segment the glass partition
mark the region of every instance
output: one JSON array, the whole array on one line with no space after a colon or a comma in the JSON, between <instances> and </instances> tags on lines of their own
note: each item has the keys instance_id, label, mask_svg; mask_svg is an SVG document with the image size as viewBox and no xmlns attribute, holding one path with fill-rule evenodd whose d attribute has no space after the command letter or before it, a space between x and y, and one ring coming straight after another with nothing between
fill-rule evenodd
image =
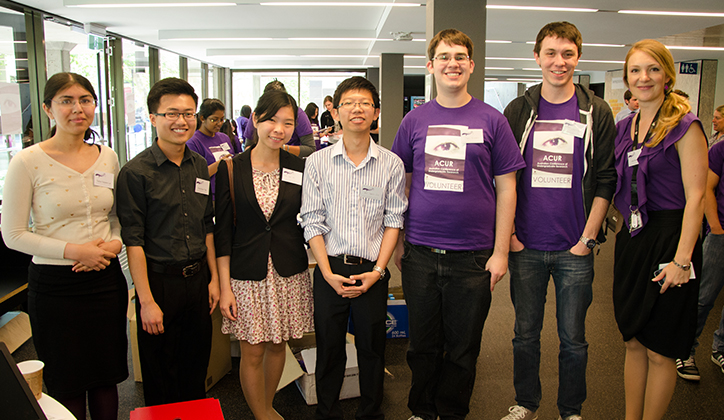
<instances>
[{"instance_id":1,"label":"glass partition","mask_svg":"<svg viewBox=\"0 0 724 420\"><path fill-rule=\"evenodd\" d=\"M0 204L2 200L2 192L9 162L13 155L26 146L33 143L30 103L30 92L28 76L28 58L24 14L0 7Z\"/></svg>"},{"instance_id":2,"label":"glass partition","mask_svg":"<svg viewBox=\"0 0 724 420\"><path fill-rule=\"evenodd\" d=\"M163 50L159 50L160 72L161 79L169 77L174 77L178 78L180 75L180 59L179 55L168 51Z\"/></svg>"},{"instance_id":3,"label":"glass partition","mask_svg":"<svg viewBox=\"0 0 724 420\"><path fill-rule=\"evenodd\" d=\"M87 34L79 27L60 24L50 20L45 20L44 24L46 61L48 77L60 72L73 72L81 75L88 79L93 87L98 98L98 105L96 109L95 117L91 127L100 137L99 142L108 146L109 144L111 130L108 129L108 118L103 111L106 107L108 98L105 87L105 81L107 76L104 55L103 43L99 44L99 49L89 49L89 39Z\"/></svg>"},{"instance_id":4,"label":"glass partition","mask_svg":"<svg viewBox=\"0 0 724 420\"><path fill-rule=\"evenodd\" d=\"M132 41L124 39L122 47L123 53L123 68L126 126L127 148L129 160L152 144L152 128L146 103L146 99L150 88L149 65L149 48L144 45L139 45Z\"/></svg>"},{"instance_id":5,"label":"glass partition","mask_svg":"<svg viewBox=\"0 0 724 420\"><path fill-rule=\"evenodd\" d=\"M196 93L200 99L199 104L202 99L202 63L197 60L189 58L187 61L188 63L188 77L187 81L192 85Z\"/></svg>"}]
</instances>

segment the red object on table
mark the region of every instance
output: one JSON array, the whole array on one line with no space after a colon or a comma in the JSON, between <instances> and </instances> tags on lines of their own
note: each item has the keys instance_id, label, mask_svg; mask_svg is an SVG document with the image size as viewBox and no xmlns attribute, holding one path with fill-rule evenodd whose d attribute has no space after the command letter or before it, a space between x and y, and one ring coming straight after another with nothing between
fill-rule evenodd
<instances>
[{"instance_id":1,"label":"red object on table","mask_svg":"<svg viewBox=\"0 0 724 420\"><path fill-rule=\"evenodd\" d=\"M214 398L205 399L169 404L138 408L134 410L130 413L130 420L224 420L223 414L218 400Z\"/></svg>"}]
</instances>

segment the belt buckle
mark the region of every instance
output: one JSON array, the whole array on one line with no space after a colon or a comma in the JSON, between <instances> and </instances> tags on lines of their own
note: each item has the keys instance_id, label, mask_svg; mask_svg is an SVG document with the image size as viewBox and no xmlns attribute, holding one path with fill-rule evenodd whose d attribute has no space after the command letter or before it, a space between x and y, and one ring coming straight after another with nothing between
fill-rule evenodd
<instances>
[{"instance_id":1,"label":"belt buckle","mask_svg":"<svg viewBox=\"0 0 724 420\"><path fill-rule=\"evenodd\" d=\"M197 261L196 263L187 266L182 269L183 277L187 278L190 277L194 276L199 270L200 266L200 262Z\"/></svg>"},{"instance_id":2,"label":"belt buckle","mask_svg":"<svg viewBox=\"0 0 724 420\"><path fill-rule=\"evenodd\" d=\"M361 257L352 256L347 254L344 254L343 259L344 264L349 265L360 265L362 261Z\"/></svg>"},{"instance_id":3,"label":"belt buckle","mask_svg":"<svg viewBox=\"0 0 724 420\"><path fill-rule=\"evenodd\" d=\"M446 250L434 248L430 248L431 251L438 254L446 254Z\"/></svg>"}]
</instances>

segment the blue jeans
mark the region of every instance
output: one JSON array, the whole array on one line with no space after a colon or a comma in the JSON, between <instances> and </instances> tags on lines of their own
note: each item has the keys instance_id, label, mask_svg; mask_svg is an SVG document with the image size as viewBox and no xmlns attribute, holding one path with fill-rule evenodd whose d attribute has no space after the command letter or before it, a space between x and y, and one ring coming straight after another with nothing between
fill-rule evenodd
<instances>
[{"instance_id":1,"label":"blue jeans","mask_svg":"<svg viewBox=\"0 0 724 420\"><path fill-rule=\"evenodd\" d=\"M405 251L402 260L402 283L409 314L410 337L407 361L412 373L412 383L409 395L408 406L413 414L428 420L464 419L469 411L469 404L474 384L477 360L480 350L483 326L491 303L490 274L484 268L493 250L461 252L434 253L429 248L405 243Z\"/></svg>"},{"instance_id":2,"label":"blue jeans","mask_svg":"<svg viewBox=\"0 0 724 420\"><path fill-rule=\"evenodd\" d=\"M721 263L724 259L724 235L717 235L710 233L707 236L703 244L703 258L699 289L697 329L694 344L691 350L691 355L695 355L695 350L699 343L698 339L704 329L707 318L724 284L724 264ZM712 349L714 351L724 352L724 311L723 311L718 330L715 331L713 340Z\"/></svg>"},{"instance_id":3,"label":"blue jeans","mask_svg":"<svg viewBox=\"0 0 724 420\"><path fill-rule=\"evenodd\" d=\"M593 254L578 256L567 251L539 251L526 248L519 252L510 252L509 259L511 297L516 311L514 347L514 383L517 404L534 412L538 409L541 397L541 385L539 376L540 358L540 337L543 321L548 283L552 275L555 285L557 326L560 343L559 364L558 408L562 418L573 415L579 415L586 396L586 373L588 344L585 340L585 317L592 300L593 264Z\"/></svg>"}]
</instances>

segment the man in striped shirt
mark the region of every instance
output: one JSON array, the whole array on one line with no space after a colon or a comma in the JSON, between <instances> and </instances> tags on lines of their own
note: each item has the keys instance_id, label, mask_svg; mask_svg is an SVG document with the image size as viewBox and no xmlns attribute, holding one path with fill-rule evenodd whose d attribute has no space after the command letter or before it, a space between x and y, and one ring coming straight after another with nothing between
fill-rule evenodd
<instances>
[{"instance_id":1,"label":"man in striped shirt","mask_svg":"<svg viewBox=\"0 0 724 420\"><path fill-rule=\"evenodd\" d=\"M360 376L361 399L356 418L384 419L381 407L383 393L386 309L389 276L386 267L394 249L407 205L404 189L405 178L403 164L397 156L371 141L370 127L380 114L379 96L373 84L362 77L353 77L342 82L335 91L333 102L344 129L344 138L333 146L320 150L307 158L304 174L301 215L305 238L309 243L318 264L314 274L315 325L317 346L316 385L318 402L315 419L342 419L342 411L338 400L343 381L346 361L345 335L350 314L354 326Z\"/></svg>"}]
</instances>

